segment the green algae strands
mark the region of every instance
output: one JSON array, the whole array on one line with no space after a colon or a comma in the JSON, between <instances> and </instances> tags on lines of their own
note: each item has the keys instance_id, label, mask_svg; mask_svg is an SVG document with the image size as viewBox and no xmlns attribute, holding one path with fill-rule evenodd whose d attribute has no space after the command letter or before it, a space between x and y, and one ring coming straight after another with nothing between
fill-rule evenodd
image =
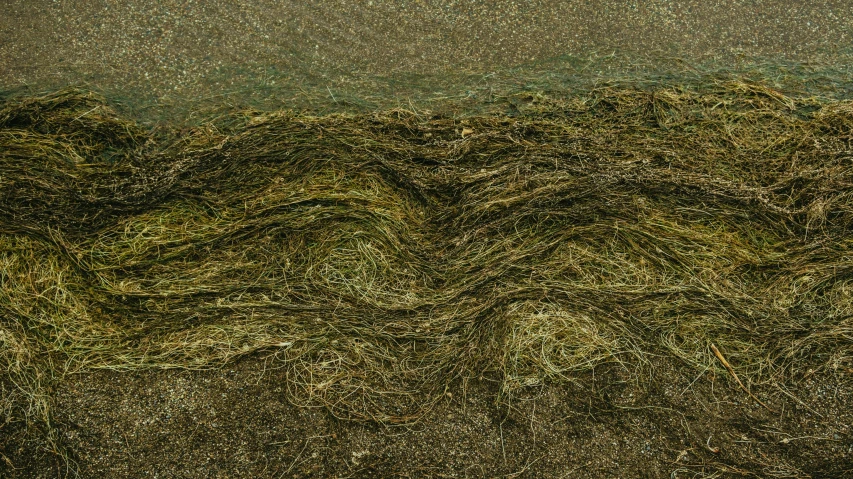
<instances>
[{"instance_id":1,"label":"green algae strands","mask_svg":"<svg viewBox=\"0 0 853 479\"><path fill-rule=\"evenodd\" d=\"M789 97L759 83L727 82L699 90L603 88L561 100L535 95L513 97L514 116L491 114L463 119L401 109L354 115L313 116L288 112L237 114L226 129L209 124L181 132L153 134L91 94L71 89L42 97L7 100L0 112L0 363L9 409L50 418L44 378L93 369L207 368L260 350L289 370L287 394L299 404L323 404L340 417L396 423L417 420L456 378L499 376L501 399L549 381L561 381L604 362L644 364L662 355L727 374L709 347L719 345L747 388L792 368L816 368L851 357L851 221L853 217L853 108L849 102Z\"/></svg>"}]
</instances>

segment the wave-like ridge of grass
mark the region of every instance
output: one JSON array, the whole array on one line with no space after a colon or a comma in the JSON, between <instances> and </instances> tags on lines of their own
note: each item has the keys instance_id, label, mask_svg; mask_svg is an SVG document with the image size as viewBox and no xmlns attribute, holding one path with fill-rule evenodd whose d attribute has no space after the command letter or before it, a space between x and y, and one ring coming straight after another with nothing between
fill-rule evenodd
<instances>
[{"instance_id":1,"label":"wave-like ridge of grass","mask_svg":"<svg viewBox=\"0 0 853 479\"><path fill-rule=\"evenodd\" d=\"M566 380L605 361L638 366L663 356L727 374L709 346L716 345L748 385L784 380L800 368L850 367L853 332L853 203L853 104L845 101L789 97L762 84L730 81L701 88L600 88L562 100L526 94L513 97L511 113L462 118L399 109L374 113L320 116L283 112L247 115L230 122L227 132L210 124L160 137L121 117L95 95L71 90L40 97L8 100L0 111L0 405L5 427L29 421L32 427L51 424L49 383L64 375L93 369L208 368L260 350L288 372L287 392L295 403L325 406L340 417L393 423L417 420L454 380L487 375L500 378L503 398L544 382Z\"/></svg>"}]
</instances>

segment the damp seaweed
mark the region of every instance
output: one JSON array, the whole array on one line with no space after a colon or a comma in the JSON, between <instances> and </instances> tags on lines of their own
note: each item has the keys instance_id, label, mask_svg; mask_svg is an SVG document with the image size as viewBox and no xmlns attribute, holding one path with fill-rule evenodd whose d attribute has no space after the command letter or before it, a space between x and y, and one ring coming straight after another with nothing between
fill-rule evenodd
<instances>
[{"instance_id":1,"label":"damp seaweed","mask_svg":"<svg viewBox=\"0 0 853 479\"><path fill-rule=\"evenodd\" d=\"M499 402L544 384L565 381L604 362L627 368L648 367L662 355L725 376L732 363L745 387L787 381L806 370L850 368L853 336L853 239L853 105L849 101L785 94L763 83L731 80L711 82L701 88L609 86L558 97L525 93L504 99L513 114L496 112L462 118L414 108L317 116L294 111L232 113L226 120L156 134L116 112L104 99L85 91L67 90L36 97L5 99L0 108L0 423L13 441L28 431L58 449L51 423L50 384L63 376L98 369L216 368L244 355L261 354L287 373L287 398L297 404L323 406L342 419L400 423L416 422L455 380L491 375L500 381Z\"/></svg>"}]
</instances>

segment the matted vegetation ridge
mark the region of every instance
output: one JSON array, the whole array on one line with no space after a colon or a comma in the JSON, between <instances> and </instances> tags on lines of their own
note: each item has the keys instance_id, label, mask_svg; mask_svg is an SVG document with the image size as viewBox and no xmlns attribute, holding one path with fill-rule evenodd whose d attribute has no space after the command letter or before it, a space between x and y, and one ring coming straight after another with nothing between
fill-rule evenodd
<instances>
[{"instance_id":1,"label":"matted vegetation ridge","mask_svg":"<svg viewBox=\"0 0 853 479\"><path fill-rule=\"evenodd\" d=\"M700 371L711 368L727 373L711 346L722 352L747 386L790 378L801 368L850 368L853 333L853 203L853 103L826 99L789 97L762 84L732 81L702 88L600 88L565 99L520 94L506 113L464 118L401 109L365 114L317 116L292 112L244 114L219 129L213 124L157 135L121 116L99 97L73 89L35 98L6 100L0 111L0 428L50 431L50 383L65 375L95 369L208 368L261 350L270 356L270 366L288 369L288 397L298 404L323 405L339 417L395 423L416 420L452 381L486 375L500 378L502 399L548 381L562 381L605 361L638 367L662 357L677 358Z\"/></svg>"}]
</instances>

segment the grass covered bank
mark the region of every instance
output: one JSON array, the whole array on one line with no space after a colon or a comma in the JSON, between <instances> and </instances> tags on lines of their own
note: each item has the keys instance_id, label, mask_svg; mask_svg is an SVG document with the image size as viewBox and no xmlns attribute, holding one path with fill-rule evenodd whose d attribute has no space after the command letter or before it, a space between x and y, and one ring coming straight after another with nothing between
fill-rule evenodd
<instances>
[{"instance_id":1,"label":"grass covered bank","mask_svg":"<svg viewBox=\"0 0 853 479\"><path fill-rule=\"evenodd\" d=\"M850 225L853 220L853 107L849 101L786 95L763 84L729 80L694 88L598 88L563 99L527 94L509 97L495 113L465 118L401 109L361 114L314 116L294 112L248 113L182 131L151 132L115 112L97 96L77 91L7 100L0 111L0 377L4 467L16 467L18 445L28 441L75 464L53 419L53 389L68 376L99 370L125 371L217 368L241 356L261 354L285 373L283 396L297 405L322 406L339 419L395 424L414 423L445 397L452 384L486 377L497 378L492 400L508 405L539 387L578 380L599 365L610 364L642 383L654 365L672 360L701 376L710 371L730 382L746 401L773 414L804 378L817 374L850 375L853 370L853 296Z\"/></svg>"}]
</instances>

